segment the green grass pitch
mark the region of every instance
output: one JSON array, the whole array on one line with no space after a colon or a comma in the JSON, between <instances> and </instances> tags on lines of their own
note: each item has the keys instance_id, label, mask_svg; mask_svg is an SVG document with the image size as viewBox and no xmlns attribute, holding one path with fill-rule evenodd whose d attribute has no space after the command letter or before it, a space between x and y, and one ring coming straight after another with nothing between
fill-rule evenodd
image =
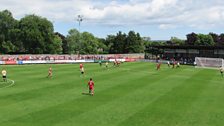
<instances>
[{"instance_id":1,"label":"green grass pitch","mask_svg":"<svg viewBox=\"0 0 224 126\"><path fill-rule=\"evenodd\" d=\"M48 71L49 65L32 65L10 66L0 66L6 68L8 74L8 78L15 81L13 86L5 87L13 82L8 80L7 85L0 81L0 126L224 126L224 78L222 78L218 70L201 69L197 69L191 66L182 66L176 69L168 68L167 65L162 65L161 70L157 71L153 63L136 62L134 63L123 63L120 67L114 68L112 67L108 70L98 64L84 64L86 75L85 77L80 76L79 64L71 64L51 65L53 69L53 79L46 78ZM91 96L81 94L88 92L87 83L91 76L95 83L95 95Z\"/></svg>"}]
</instances>

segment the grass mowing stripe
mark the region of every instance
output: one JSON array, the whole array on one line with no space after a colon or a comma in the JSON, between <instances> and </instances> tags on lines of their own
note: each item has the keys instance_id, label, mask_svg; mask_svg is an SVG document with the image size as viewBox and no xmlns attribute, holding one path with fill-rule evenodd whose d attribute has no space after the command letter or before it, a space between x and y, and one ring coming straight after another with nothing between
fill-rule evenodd
<instances>
[{"instance_id":1,"label":"grass mowing stripe","mask_svg":"<svg viewBox=\"0 0 224 126\"><path fill-rule=\"evenodd\" d=\"M74 101L70 101L63 104L61 104L57 106L51 107L41 111L36 112L32 114L32 119L35 119L32 121L36 122L37 121L42 124L47 124L50 120L52 124L56 124L59 122L66 120L72 116L77 116L81 114L82 113L95 108L95 107L99 107L104 104L101 104L100 102L96 102L96 103L91 105L91 107L90 108L88 102L93 102L95 98L98 98L98 95L94 96L94 99L89 97L77 99ZM104 101L105 104L111 101L108 99L100 99L101 102ZM55 113L59 114L61 119L55 120ZM19 121L17 122L23 121L23 118L19 118L11 121ZM120 97L123 97L118 95L112 97L113 100ZM114 87L110 90L117 89L116 86L112 86ZM73 109L64 109L66 108L70 108L70 106L73 106ZM80 110L80 106L82 106L82 109L86 111L84 111ZM42 114L42 116L39 116L39 114ZM63 108L60 106L64 106ZM100 91L99 93L101 93ZM54 123L53 121L54 119ZM47 117L49 118L46 118Z\"/></svg>"},{"instance_id":2,"label":"grass mowing stripe","mask_svg":"<svg viewBox=\"0 0 224 126\"><path fill-rule=\"evenodd\" d=\"M31 78L27 78L29 79L31 79L35 82L31 82L34 84L26 83L22 84L24 83L22 82L18 85L22 85L22 86L26 85L26 89L28 87L35 88L35 90L37 89L34 87L38 86L36 87L41 87L41 86L40 84L41 84L45 85L43 87L47 86L47 88L49 84L46 83L50 83L49 80L50 79L46 79L44 74L44 77L43 74L38 75L40 76L35 76L38 78L34 78L32 74L30 72L32 71L28 71L28 76L29 74ZM73 74L69 74L66 76L61 76L63 73L66 74L67 74L67 72L65 73L63 71L61 72L60 73L53 76L53 80L55 77L55 79L59 79L67 77L72 76L72 78L68 78L75 82L78 80L74 80L74 78L79 79L80 79L79 74L80 76L79 71L77 76L77 73L74 73L74 76ZM115 74L119 72L121 71L116 70L118 71L114 71L114 75ZM103 72L102 70L102 74L111 74L109 73L103 73ZM27 76L23 77L23 75L20 77L26 78L28 77ZM39 84L39 81L37 80L41 80L41 83ZM97 68L93 67L96 69L99 69L98 65ZM14 94L16 93L15 91ZM74 72L76 72L75 70ZM50 86L52 86L51 84ZM16 95L18 95L17 93ZM35 84L36 83L38 84Z\"/></svg>"},{"instance_id":3,"label":"grass mowing stripe","mask_svg":"<svg viewBox=\"0 0 224 126\"><path fill-rule=\"evenodd\" d=\"M194 119L193 122L198 122L202 121L202 123L190 123L194 125L199 124L208 125L210 124L221 125L223 121L217 121L222 118L222 113L217 112L222 110L223 102L219 102L223 96L221 90L224 85L222 83L224 79L222 80L218 71L211 70L195 69L187 66L183 66L179 69L170 69L166 66L162 65L162 70L156 71L154 63L124 63L121 67L113 68L107 70L99 67L99 64L84 64L88 76L81 78L75 75L80 75L78 64L66 65L52 65L54 72L54 78L49 81L45 78L41 78L42 73L47 73L49 65L37 65L17 67L10 66L7 69L9 76L18 81L18 85L11 88L6 88L0 92L0 104L1 108L0 121L1 126L17 125L28 126L33 125L39 126L62 125L60 126L73 125L96 125L100 126L109 125L122 125L126 126L130 125L129 121L133 124L138 124L136 119L140 118L143 122L139 125L164 125L164 121L168 125L189 125L185 118L196 115L200 116ZM96 84L96 96L92 97L79 94L84 90L89 77L93 77ZM2 97L12 95L17 93L21 97L12 96L8 99ZM196 106L210 101L214 102L207 104L200 108ZM178 114L183 113L183 117L177 117L176 119L172 118ZM170 119L164 112L170 113L174 112L174 116L170 115ZM23 95L31 95L31 97L26 99ZM205 83L208 86L201 87L201 83ZM191 83L193 83L200 83L198 87ZM207 98L202 98L209 95L213 95ZM53 86L51 87L45 89L45 86ZM192 94L197 94L195 99ZM215 88L218 92L212 92ZM186 102L181 98L187 98ZM91 122L87 122L91 116ZM192 114L195 109L199 110ZM207 112L202 109L209 109ZM195 93L198 89L200 93ZM33 89L34 94L30 93ZM130 121L132 117L135 119ZM171 109L172 107L178 110ZM153 112L152 108L156 109ZM73 73L74 71L74 75L69 75ZM183 107L176 105L183 105ZM205 79L211 79L208 81ZM212 96L216 98L212 99ZM159 118L153 118L157 116ZM204 116L199 115L203 114Z\"/></svg>"},{"instance_id":4,"label":"grass mowing stripe","mask_svg":"<svg viewBox=\"0 0 224 126\"><path fill-rule=\"evenodd\" d=\"M147 73L143 78L138 79L134 81L134 85L130 86L130 88L127 84L119 87L115 87L118 89L113 89L106 92L105 93L108 99L108 93L112 98L115 96L121 96L120 98L114 99L109 102L108 102L102 106L98 107L97 108L82 114L77 117L76 116L70 119L64 121L56 125L61 125L65 124L69 125L73 124L80 125L84 123L88 125L92 125L90 124L92 123L96 125L115 125L119 123L121 121L127 118L140 109L144 106L144 104L155 99L160 95L162 95L178 85L178 84L173 85L171 86L165 85L162 83L158 83L168 78L169 78L170 75L167 76L159 80L155 79L154 82L150 81L150 85L144 80L148 78L148 77ZM170 89L162 90L158 96L157 92L161 89L156 88L155 90L150 91L151 87L155 87L159 86L156 84L159 84L165 86ZM87 114L88 115L90 116L92 120L91 122L85 122L88 118ZM107 113L107 111L111 111L109 110L114 110L109 113ZM153 95L156 95L152 97L149 96L153 94ZM100 96L104 98L104 95ZM104 94L104 93L100 93L100 94ZM116 90L116 92L113 91ZM131 103L129 102L132 101Z\"/></svg>"},{"instance_id":5,"label":"grass mowing stripe","mask_svg":"<svg viewBox=\"0 0 224 126\"><path fill-rule=\"evenodd\" d=\"M121 71L118 73L123 74L121 73L126 71ZM122 77L121 75L120 77ZM116 71L115 70L115 72L116 72ZM113 84L113 86L114 86L114 85ZM27 92L26 91L26 93L27 93ZM32 97L32 94L31 95ZM11 105L11 107L12 107L12 106Z\"/></svg>"},{"instance_id":6,"label":"grass mowing stripe","mask_svg":"<svg viewBox=\"0 0 224 126\"><path fill-rule=\"evenodd\" d=\"M118 96L122 97L125 95L122 95L122 94L118 92L113 92L116 93L112 95L113 101L115 96L113 95L117 94L121 94ZM115 91L119 88L120 89L122 89L122 86L118 87L115 87L115 89L111 88L113 89L110 89L110 91ZM137 83L136 88L132 88L132 90L127 90L130 91L128 93L132 92L133 89L136 89L137 87L141 88L142 84L140 87ZM108 93L108 91L104 91L106 92L107 95ZM100 108L102 107L98 107L96 108ZM102 94L104 93L99 93ZM107 97L108 99L108 94ZM85 115L87 114L82 114ZM147 76L146 74L145 76ZM126 83L122 83L124 84ZM124 85L124 86L125 86L126 85ZM105 96L105 95L104 94L104 96ZM121 95L122 96L120 96L120 95ZM116 99L116 98L115 97L115 99ZM101 100L102 102L102 99ZM103 99L103 101L104 101L104 100ZM60 108L60 107L59 106L59 108ZM66 120L66 122L67 122L67 121Z\"/></svg>"},{"instance_id":7,"label":"grass mowing stripe","mask_svg":"<svg viewBox=\"0 0 224 126\"><path fill-rule=\"evenodd\" d=\"M68 102L61 104L59 104L61 105L50 107L54 109L57 108L62 108L58 106L66 106L68 103L68 105L73 104L77 105L77 102L71 101L72 102ZM43 111L47 111L48 109L52 110L49 108L45 109L47 110L42 110L39 112L34 112L37 113L43 113ZM49 116L48 114L51 113L52 113L53 116L55 111L51 110L53 111L46 112L49 113L46 115ZM124 78L124 75L123 77L119 76L119 78L123 78L123 80L123 81L127 81L128 80ZM122 80L118 82L125 84L123 83L125 82L122 82ZM118 88L113 84L112 86L116 88ZM80 106L85 106L85 104L81 104ZM130 79L133 80L135 80L135 78ZM80 100L83 100L83 98L80 98ZM63 115L63 117L66 117L66 115ZM46 120L41 119L41 120L46 121ZM31 116L34 117L35 117L35 115ZM113 89L113 88L111 90L115 91ZM93 108L93 107L94 106L90 107ZM48 120L50 120L49 117ZM120 84L115 84L118 85ZM40 114L35 114L38 115ZM22 119L17 119L20 120ZM78 100L77 98L76 100ZM45 117L44 115L43 117ZM114 96L113 97L114 99Z\"/></svg>"},{"instance_id":8,"label":"grass mowing stripe","mask_svg":"<svg viewBox=\"0 0 224 126\"><path fill-rule=\"evenodd\" d=\"M65 103L65 104L69 104L70 103ZM114 86L116 85L111 85ZM126 81L125 79L124 81ZM72 102L74 102L73 100ZM82 99L82 98L81 97L81 99ZM63 104L63 105L64 105L64 104Z\"/></svg>"},{"instance_id":9,"label":"grass mowing stripe","mask_svg":"<svg viewBox=\"0 0 224 126\"><path fill-rule=\"evenodd\" d=\"M164 95L152 103L147 106L143 109L131 117L121 124L121 125L126 123L130 125L153 125L158 126L162 125L171 126L179 123L178 120L182 118L183 113L197 100L197 96L202 92L207 85L205 84L198 84L192 83L192 80L193 76L190 76L192 77L186 80L180 85L171 90L170 92L165 95ZM205 72L202 70L195 74L194 76L199 76Z\"/></svg>"},{"instance_id":10,"label":"grass mowing stripe","mask_svg":"<svg viewBox=\"0 0 224 126\"><path fill-rule=\"evenodd\" d=\"M204 78L203 84L207 84L206 88L203 90L201 94L197 96L197 100L191 105L191 109L188 109L184 115L185 118L180 119L183 120L189 120L180 122L181 125L199 125L208 126L215 125L219 125L224 123L223 116L224 118L223 108L224 104L223 100L224 92L223 94L224 85L222 84L224 79L219 76L221 75L213 76L215 74L212 70L211 72L207 72L208 76L213 77L209 79L208 79L205 77L201 78L203 79ZM212 82L217 80L220 79L220 82L218 83L214 83ZM196 79L198 80L196 81L202 81L200 80Z\"/></svg>"},{"instance_id":11,"label":"grass mowing stripe","mask_svg":"<svg viewBox=\"0 0 224 126\"><path fill-rule=\"evenodd\" d=\"M4 96L0 96L0 101L1 99L10 100L10 98L12 98L11 100L16 100L18 99L20 101L25 100L36 97L43 95L46 95L46 93L52 91L50 90L55 90L59 89L57 90L66 89L71 89L73 87L78 86L77 84L73 84L69 83L71 84L66 83L63 81L59 83L57 83L52 85L51 83L49 86L49 84L46 86L40 85L36 86L39 87L34 89L28 90L27 90L23 92L16 93ZM83 81L83 80L79 78L78 80L74 80L74 82L79 84L81 83L85 83L81 81ZM50 82L48 81L54 81L52 80L46 79L45 83L41 83L45 85L46 84ZM73 76L69 76L69 79L67 75L66 79L68 80L72 80L73 78ZM122 71L115 71L112 73L120 73L120 75ZM105 73L108 74L107 77L110 77L111 75L111 73ZM100 73L102 74L98 74L98 76L99 76L104 73ZM105 78L106 76L106 75L104 76ZM38 92L42 91L41 92L41 93ZM123 72L125 72L124 70Z\"/></svg>"}]
</instances>

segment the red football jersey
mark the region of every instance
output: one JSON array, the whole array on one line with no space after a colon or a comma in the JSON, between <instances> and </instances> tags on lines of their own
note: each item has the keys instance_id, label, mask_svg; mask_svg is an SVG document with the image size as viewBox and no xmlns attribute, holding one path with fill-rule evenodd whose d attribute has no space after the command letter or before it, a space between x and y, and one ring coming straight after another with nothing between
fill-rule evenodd
<instances>
[{"instance_id":1,"label":"red football jersey","mask_svg":"<svg viewBox=\"0 0 224 126\"><path fill-rule=\"evenodd\" d=\"M94 82L93 81L89 81L88 84L88 85L91 90L94 86Z\"/></svg>"},{"instance_id":2,"label":"red football jersey","mask_svg":"<svg viewBox=\"0 0 224 126\"><path fill-rule=\"evenodd\" d=\"M83 64L80 64L80 68L84 67L83 66Z\"/></svg>"}]
</instances>

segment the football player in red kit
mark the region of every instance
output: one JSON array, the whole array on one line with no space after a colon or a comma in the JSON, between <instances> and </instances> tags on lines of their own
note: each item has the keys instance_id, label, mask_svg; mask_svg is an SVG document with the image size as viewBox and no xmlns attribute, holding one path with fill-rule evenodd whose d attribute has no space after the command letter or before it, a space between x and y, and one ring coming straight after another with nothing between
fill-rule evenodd
<instances>
[{"instance_id":1,"label":"football player in red kit","mask_svg":"<svg viewBox=\"0 0 224 126\"><path fill-rule=\"evenodd\" d=\"M89 90L89 94L93 96L94 94L94 83L91 77L88 83Z\"/></svg>"},{"instance_id":2,"label":"football player in red kit","mask_svg":"<svg viewBox=\"0 0 224 126\"><path fill-rule=\"evenodd\" d=\"M157 63L157 67L156 65L157 69L158 70L159 70L161 66L161 63Z\"/></svg>"}]
</instances>

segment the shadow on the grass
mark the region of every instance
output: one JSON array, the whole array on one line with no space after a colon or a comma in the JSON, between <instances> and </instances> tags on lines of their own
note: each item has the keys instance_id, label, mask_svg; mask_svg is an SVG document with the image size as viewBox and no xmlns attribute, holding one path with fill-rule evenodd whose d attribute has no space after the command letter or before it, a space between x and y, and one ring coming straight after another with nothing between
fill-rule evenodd
<instances>
[{"instance_id":1,"label":"shadow on the grass","mask_svg":"<svg viewBox=\"0 0 224 126\"><path fill-rule=\"evenodd\" d=\"M82 95L92 95L89 93L82 93Z\"/></svg>"}]
</instances>

